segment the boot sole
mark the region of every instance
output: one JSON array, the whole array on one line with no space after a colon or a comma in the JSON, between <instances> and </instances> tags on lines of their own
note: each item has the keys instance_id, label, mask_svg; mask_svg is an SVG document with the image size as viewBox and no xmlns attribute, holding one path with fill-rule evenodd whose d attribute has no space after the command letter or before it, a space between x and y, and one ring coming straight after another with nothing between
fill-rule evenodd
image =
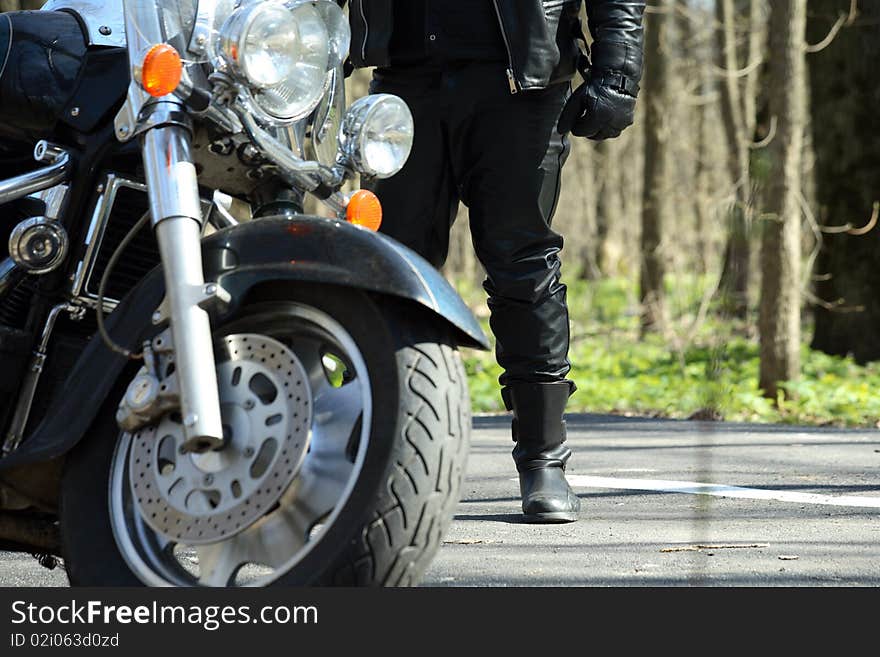
<instances>
[{"instance_id":1,"label":"boot sole","mask_svg":"<svg viewBox=\"0 0 880 657\"><path fill-rule=\"evenodd\" d=\"M527 514L523 514L523 522L531 524L561 524L574 522L578 520L578 514L575 512L547 512L549 513Z\"/></svg>"}]
</instances>

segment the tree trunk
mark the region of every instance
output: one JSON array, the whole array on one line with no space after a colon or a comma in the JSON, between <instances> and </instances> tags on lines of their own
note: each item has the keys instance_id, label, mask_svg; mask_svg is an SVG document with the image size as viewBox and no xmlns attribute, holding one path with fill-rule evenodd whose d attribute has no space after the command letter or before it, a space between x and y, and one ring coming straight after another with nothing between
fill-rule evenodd
<instances>
[{"instance_id":1,"label":"tree trunk","mask_svg":"<svg viewBox=\"0 0 880 657\"><path fill-rule=\"evenodd\" d=\"M859 2L860 14L853 24L846 27L827 48L810 56L813 139L816 156L816 194L820 203L819 222L826 225L863 227L869 220L874 202L880 200L880 123L877 112L880 98L880 2ZM825 235L816 270L818 281L815 292L828 305L815 307L815 328L812 347L830 354L852 354L859 363L880 359L880 229L875 228L862 236L843 233ZM849 0L812 0L809 33L810 44L820 41L840 14L849 11Z\"/></svg>"},{"instance_id":2,"label":"tree trunk","mask_svg":"<svg viewBox=\"0 0 880 657\"><path fill-rule=\"evenodd\" d=\"M772 173L767 195L767 219L763 223L761 255L762 276L759 323L760 339L760 386L767 397L776 398L779 383L796 379L800 371L800 327L801 253L800 228L802 212L801 193L802 162L806 121L805 62L806 0L774 0L771 7L770 28L769 88L771 113L778 119L777 134L770 146Z\"/></svg>"},{"instance_id":3,"label":"tree trunk","mask_svg":"<svg viewBox=\"0 0 880 657\"><path fill-rule=\"evenodd\" d=\"M744 106L752 107L751 103L743 104L743 94L737 72L740 67L740 59L737 54L736 9L734 0L716 0L716 13L719 68L723 70L721 82L721 113L728 151L728 166L730 177L734 185L734 199L728 213L728 238L723 260L723 269L720 287L723 309L735 317L745 319L748 311L748 285L751 262L750 245L751 219L749 209L750 186L748 164L749 160L747 134L748 122L744 113Z\"/></svg>"},{"instance_id":4,"label":"tree trunk","mask_svg":"<svg viewBox=\"0 0 880 657\"><path fill-rule=\"evenodd\" d=\"M621 177L621 161L619 144L615 139L596 143L595 152L597 159L596 166L601 172L601 185L597 191L596 202L596 228L595 241L592 247L593 258L600 275L607 275L609 271L609 264L607 260L607 245L612 227L619 225L622 220L622 210L620 202L620 190L623 184Z\"/></svg>"},{"instance_id":5,"label":"tree trunk","mask_svg":"<svg viewBox=\"0 0 880 657\"><path fill-rule=\"evenodd\" d=\"M575 140L572 146L568 161L564 170L562 188L565 192L557 209L558 221L558 231L566 234L566 248L579 254L578 274L581 279L594 280L601 276L594 255L594 240L597 217L596 212L602 173L594 155L593 143L585 140ZM575 231L563 229L563 222L573 221L567 226L578 226Z\"/></svg>"},{"instance_id":6,"label":"tree trunk","mask_svg":"<svg viewBox=\"0 0 880 657\"><path fill-rule=\"evenodd\" d=\"M664 262L661 249L664 224L669 226L672 171L669 144L669 132L666 122L668 109L671 105L669 46L673 7L672 0L656 0L652 3L659 11L648 15L646 30L645 59L646 68L643 83L645 139L644 153L645 159L642 219L640 285L640 299L642 306L642 332L658 328L662 323L664 315Z\"/></svg>"},{"instance_id":7,"label":"tree trunk","mask_svg":"<svg viewBox=\"0 0 880 657\"><path fill-rule=\"evenodd\" d=\"M695 241L695 253L692 262L700 276L707 274L710 260L709 207L707 200L710 196L707 161L709 157L707 146L707 103L701 100L692 109L681 103L677 108L683 124L679 129L693 131L692 149L677 156L693 160L693 169L679 179L678 184L687 190L684 196L690 198L694 217L693 226ZM710 97L714 88L714 79L707 59L705 38L713 33L706 30L706 23L692 5L691 0L680 0L677 14L681 64L677 72L678 79L687 89L687 81L697 79L692 92L701 97Z\"/></svg>"},{"instance_id":8,"label":"tree trunk","mask_svg":"<svg viewBox=\"0 0 880 657\"><path fill-rule=\"evenodd\" d=\"M744 129L745 134L749 139L754 135L757 117L757 105L759 76L761 68L757 63L763 60L764 43L766 36L766 31L763 27L765 20L764 10L765 0L749 0L748 43L746 65L747 70L742 98Z\"/></svg>"}]
</instances>

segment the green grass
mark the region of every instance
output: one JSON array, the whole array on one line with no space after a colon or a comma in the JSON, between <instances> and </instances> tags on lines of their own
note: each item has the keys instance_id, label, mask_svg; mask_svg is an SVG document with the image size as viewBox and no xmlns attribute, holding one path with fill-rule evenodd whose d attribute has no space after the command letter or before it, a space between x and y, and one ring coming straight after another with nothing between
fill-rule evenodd
<instances>
[{"instance_id":1,"label":"green grass","mask_svg":"<svg viewBox=\"0 0 880 657\"><path fill-rule=\"evenodd\" d=\"M880 415L880 363L860 366L850 359L830 356L802 347L802 378L783 385L789 394L777 404L763 397L758 387L759 356L757 339L749 328L710 314L694 331L694 317L708 283L693 276L688 280L667 280L672 320L665 334L638 338L638 306L633 287L621 278L594 282L574 281L569 283L569 302L572 320L571 377L579 386L569 405L570 411L686 418L698 415L734 421L877 427ZM491 353L467 351L464 358L475 412L503 411L497 380L501 372ZM489 335L482 290L459 284L459 290L476 311Z\"/></svg>"}]
</instances>

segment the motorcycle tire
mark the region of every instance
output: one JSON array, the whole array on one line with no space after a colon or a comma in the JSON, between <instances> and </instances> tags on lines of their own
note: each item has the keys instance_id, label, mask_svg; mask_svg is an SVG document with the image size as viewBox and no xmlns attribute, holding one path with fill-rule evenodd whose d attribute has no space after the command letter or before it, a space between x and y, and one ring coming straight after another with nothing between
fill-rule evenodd
<instances>
[{"instance_id":1,"label":"motorcycle tire","mask_svg":"<svg viewBox=\"0 0 880 657\"><path fill-rule=\"evenodd\" d=\"M408 302L332 286L287 284L269 286L250 298L234 321L247 323L249 317L285 314L285 304L302 304L327 314L344 327L362 353L369 376L373 408L370 437L364 463L354 487L335 521L323 530L325 536L289 571L267 584L271 586L416 586L435 555L457 505L469 447L471 419L465 372L450 330L437 316ZM130 568L114 536L108 499L111 465L121 434L115 420L116 405L131 377L127 377L108 400L86 436L67 457L61 486L60 527L63 558L70 583L75 586L139 586L145 583Z\"/></svg>"}]
</instances>

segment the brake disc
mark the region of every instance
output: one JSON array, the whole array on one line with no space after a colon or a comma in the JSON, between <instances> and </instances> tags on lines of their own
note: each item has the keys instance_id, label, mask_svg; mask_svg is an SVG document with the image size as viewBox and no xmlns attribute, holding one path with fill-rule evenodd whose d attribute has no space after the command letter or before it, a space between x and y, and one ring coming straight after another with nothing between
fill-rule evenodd
<instances>
[{"instance_id":1,"label":"brake disc","mask_svg":"<svg viewBox=\"0 0 880 657\"><path fill-rule=\"evenodd\" d=\"M282 343L262 335L238 334L224 337L218 352L217 371L225 444L222 450L197 454L187 454L183 452L184 432L179 413L168 414L159 423L135 432L129 457L130 484L134 501L142 517L151 528L178 542L195 545L223 540L243 530L271 509L297 474L309 447L312 403L307 374L296 355Z\"/></svg>"}]
</instances>

